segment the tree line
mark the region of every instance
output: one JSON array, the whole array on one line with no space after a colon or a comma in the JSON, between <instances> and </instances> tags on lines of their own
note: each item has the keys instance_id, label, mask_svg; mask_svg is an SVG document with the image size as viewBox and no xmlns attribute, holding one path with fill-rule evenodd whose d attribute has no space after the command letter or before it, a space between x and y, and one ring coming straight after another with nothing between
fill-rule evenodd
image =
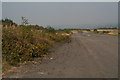
<instances>
[{"instance_id":1,"label":"tree line","mask_svg":"<svg viewBox=\"0 0 120 80\"><path fill-rule=\"evenodd\" d=\"M3 26L3 27L8 26L12 26L13 25L17 26L17 25L13 20L6 18L1 20L0 19L0 24L4 25ZM28 19L24 18L26 17L21 17L22 21L21 25L25 25L29 24Z\"/></svg>"}]
</instances>

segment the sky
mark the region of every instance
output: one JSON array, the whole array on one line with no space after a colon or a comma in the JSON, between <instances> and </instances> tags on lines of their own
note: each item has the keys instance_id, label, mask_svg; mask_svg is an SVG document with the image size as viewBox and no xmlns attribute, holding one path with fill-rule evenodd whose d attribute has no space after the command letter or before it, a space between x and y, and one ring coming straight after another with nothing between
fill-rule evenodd
<instances>
[{"instance_id":1,"label":"sky","mask_svg":"<svg viewBox=\"0 0 120 80\"><path fill-rule=\"evenodd\" d=\"M2 18L2 2L0 0L0 21Z\"/></svg>"},{"instance_id":2,"label":"sky","mask_svg":"<svg viewBox=\"0 0 120 80\"><path fill-rule=\"evenodd\" d=\"M83 27L88 28L98 26L106 26L117 25L118 23L118 3L116 2L3 2L2 5L2 17L5 18L9 18L16 22L16 23L21 24L21 16L22 16L26 17L29 21L30 24L36 24L44 26L50 25L54 27L61 28L59 27L65 28L70 27L70 28L74 26L74 27L79 28Z\"/></svg>"},{"instance_id":3,"label":"sky","mask_svg":"<svg viewBox=\"0 0 120 80\"><path fill-rule=\"evenodd\" d=\"M120 0L0 0L3 2L116 2L120 1Z\"/></svg>"}]
</instances>

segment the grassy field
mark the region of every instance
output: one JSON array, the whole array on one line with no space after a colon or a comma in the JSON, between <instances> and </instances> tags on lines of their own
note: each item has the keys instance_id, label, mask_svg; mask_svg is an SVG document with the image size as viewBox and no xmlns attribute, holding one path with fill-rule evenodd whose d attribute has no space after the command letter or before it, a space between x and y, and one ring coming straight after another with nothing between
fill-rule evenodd
<instances>
[{"instance_id":1,"label":"grassy field","mask_svg":"<svg viewBox=\"0 0 120 80\"><path fill-rule=\"evenodd\" d=\"M120 34L112 34L112 36L120 36Z\"/></svg>"},{"instance_id":2,"label":"grassy field","mask_svg":"<svg viewBox=\"0 0 120 80\"><path fill-rule=\"evenodd\" d=\"M2 37L3 37L2 42L2 59L3 67L3 71L5 71L9 69L13 66L18 66L20 62L21 63L22 63L26 61L31 61L35 58L37 57L41 57L43 55L47 54L48 51L50 47L54 45L55 43L65 40L69 38L69 35L65 35L69 33L69 31L65 30L54 30L54 29L50 27L46 28L40 27L36 25L28 25L26 26L18 26L14 28L10 27L7 28L3 28L2 32L3 30Z\"/></svg>"}]
</instances>

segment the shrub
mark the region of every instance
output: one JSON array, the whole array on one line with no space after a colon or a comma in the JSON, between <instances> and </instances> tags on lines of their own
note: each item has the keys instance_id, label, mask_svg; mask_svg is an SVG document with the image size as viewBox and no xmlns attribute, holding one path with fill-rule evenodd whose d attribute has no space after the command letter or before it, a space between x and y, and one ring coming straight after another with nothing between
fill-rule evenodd
<instances>
[{"instance_id":1,"label":"shrub","mask_svg":"<svg viewBox=\"0 0 120 80\"><path fill-rule=\"evenodd\" d=\"M3 51L2 49L3 54L3 58L5 58L8 63L12 65L18 63L18 62L22 62L28 60L30 60L30 58L36 57L40 57L39 56L46 53L48 49L49 45L50 47L49 41L47 41L47 40L34 37L33 35L38 35L40 34L35 34L34 31L31 31L30 28L26 27L23 28L23 27L19 28L18 28L14 30L15 29L3 29L3 45L2 43Z\"/></svg>"},{"instance_id":2,"label":"shrub","mask_svg":"<svg viewBox=\"0 0 120 80\"><path fill-rule=\"evenodd\" d=\"M61 35L50 35L50 37L49 35L50 39L56 42L58 42L66 39L67 38L69 37L67 36L63 35L65 36Z\"/></svg>"},{"instance_id":3,"label":"shrub","mask_svg":"<svg viewBox=\"0 0 120 80\"><path fill-rule=\"evenodd\" d=\"M46 27L46 30L51 33L55 33L56 32L55 29L50 26Z\"/></svg>"},{"instance_id":4,"label":"shrub","mask_svg":"<svg viewBox=\"0 0 120 80\"><path fill-rule=\"evenodd\" d=\"M2 41L3 41L2 45L3 63L6 62L10 65L14 66L18 64L19 63L26 61L30 61L34 59L36 57L40 57L48 52L49 48L54 42L58 42L64 40L68 38L67 36L60 34L62 33L56 34L54 33L57 31L50 27L48 28L47 29L42 27L42 32L41 30L41 26L39 29L39 26L25 25L26 26L20 25L22 26L18 26L16 29L10 28L4 29L3 27L3 37ZM48 32L43 32L46 31Z\"/></svg>"}]
</instances>

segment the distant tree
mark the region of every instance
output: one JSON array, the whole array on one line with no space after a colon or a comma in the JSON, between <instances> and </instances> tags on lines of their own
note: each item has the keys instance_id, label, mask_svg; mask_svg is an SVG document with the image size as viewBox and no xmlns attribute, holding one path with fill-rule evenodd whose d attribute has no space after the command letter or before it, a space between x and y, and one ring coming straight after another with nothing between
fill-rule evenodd
<instances>
[{"instance_id":1,"label":"distant tree","mask_svg":"<svg viewBox=\"0 0 120 80\"><path fill-rule=\"evenodd\" d=\"M97 29L94 29L94 31L97 31Z\"/></svg>"},{"instance_id":2,"label":"distant tree","mask_svg":"<svg viewBox=\"0 0 120 80\"><path fill-rule=\"evenodd\" d=\"M50 26L47 26L46 28L48 32L54 33L55 31L55 29Z\"/></svg>"},{"instance_id":3,"label":"distant tree","mask_svg":"<svg viewBox=\"0 0 120 80\"><path fill-rule=\"evenodd\" d=\"M34 28L39 30L42 29L40 30L44 29L43 26L40 26L36 24L34 27Z\"/></svg>"},{"instance_id":4,"label":"distant tree","mask_svg":"<svg viewBox=\"0 0 120 80\"><path fill-rule=\"evenodd\" d=\"M6 18L7 19L2 19L1 21L3 26L8 25L6 26L18 25L10 19Z\"/></svg>"},{"instance_id":5,"label":"distant tree","mask_svg":"<svg viewBox=\"0 0 120 80\"><path fill-rule=\"evenodd\" d=\"M0 25L2 25L2 20L0 20Z\"/></svg>"},{"instance_id":6,"label":"distant tree","mask_svg":"<svg viewBox=\"0 0 120 80\"><path fill-rule=\"evenodd\" d=\"M86 31L90 31L90 29L86 29Z\"/></svg>"},{"instance_id":7,"label":"distant tree","mask_svg":"<svg viewBox=\"0 0 120 80\"><path fill-rule=\"evenodd\" d=\"M100 33L96 30L98 29L94 29L95 34L96 33Z\"/></svg>"},{"instance_id":8,"label":"distant tree","mask_svg":"<svg viewBox=\"0 0 120 80\"><path fill-rule=\"evenodd\" d=\"M26 25L29 24L28 19L26 19L26 18L22 16L21 18L22 20L22 25Z\"/></svg>"},{"instance_id":9,"label":"distant tree","mask_svg":"<svg viewBox=\"0 0 120 80\"><path fill-rule=\"evenodd\" d=\"M70 29L64 29L64 32L69 33L70 33Z\"/></svg>"}]
</instances>

